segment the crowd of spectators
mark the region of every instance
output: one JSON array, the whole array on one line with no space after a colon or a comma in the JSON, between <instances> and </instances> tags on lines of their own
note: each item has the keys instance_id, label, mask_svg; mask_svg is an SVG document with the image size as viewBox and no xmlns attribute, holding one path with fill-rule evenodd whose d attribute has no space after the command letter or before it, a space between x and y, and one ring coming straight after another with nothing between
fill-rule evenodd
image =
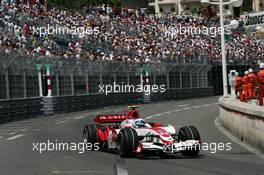
<instances>
[{"instance_id":1,"label":"crowd of spectators","mask_svg":"<svg viewBox=\"0 0 264 175\"><path fill-rule=\"evenodd\" d=\"M177 15L168 15L164 17L156 17L148 15L144 9L127 9L129 8L118 9L109 5L88 6L78 11L72 11L44 5L39 3L32 5L22 3L18 4L10 4L2 2L0 8L0 47L8 52L14 49L21 50L28 55L41 58L59 56L68 59L72 59L78 61L85 59L92 60L102 60L132 62L160 62L165 61L188 62L193 60L200 61L204 58L209 58L211 62L221 62L220 34L213 36L209 33L202 32L193 34L189 33L185 34L179 33L172 33L173 29L179 29L185 27L189 27L202 29L213 27L219 27L219 21L215 19L208 19L200 17ZM227 54L230 62L239 63L246 61L264 61L264 46L261 41L241 31L232 31L226 44ZM82 36L75 33L61 34L41 34L41 27L48 27L48 25L72 28L98 29L99 33L93 33Z\"/></svg>"}]
</instances>

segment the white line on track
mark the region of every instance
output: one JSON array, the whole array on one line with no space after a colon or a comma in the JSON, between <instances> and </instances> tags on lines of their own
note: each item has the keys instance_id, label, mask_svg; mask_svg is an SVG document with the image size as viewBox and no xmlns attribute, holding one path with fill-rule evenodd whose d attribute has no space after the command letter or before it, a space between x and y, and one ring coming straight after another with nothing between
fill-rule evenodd
<instances>
[{"instance_id":1,"label":"white line on track","mask_svg":"<svg viewBox=\"0 0 264 175\"><path fill-rule=\"evenodd\" d=\"M182 110L190 110L192 108L189 107L185 107L187 108L183 108Z\"/></svg>"},{"instance_id":2,"label":"white line on track","mask_svg":"<svg viewBox=\"0 0 264 175\"><path fill-rule=\"evenodd\" d=\"M202 106L207 107L211 105L212 104L205 104Z\"/></svg>"},{"instance_id":3,"label":"white line on track","mask_svg":"<svg viewBox=\"0 0 264 175\"><path fill-rule=\"evenodd\" d=\"M76 120L85 118L85 116L77 116L79 117L75 117L72 119Z\"/></svg>"},{"instance_id":4,"label":"white line on track","mask_svg":"<svg viewBox=\"0 0 264 175\"><path fill-rule=\"evenodd\" d=\"M112 174L113 172L114 171L107 170L103 171L103 170L98 171L94 170L95 171L91 171L87 170L89 171L53 171L50 173L55 174L86 174L90 173L95 174L102 174L100 173L108 174Z\"/></svg>"},{"instance_id":5,"label":"white line on track","mask_svg":"<svg viewBox=\"0 0 264 175\"><path fill-rule=\"evenodd\" d=\"M69 122L67 121L64 120L56 122L56 124L61 124Z\"/></svg>"},{"instance_id":6,"label":"white line on track","mask_svg":"<svg viewBox=\"0 0 264 175\"><path fill-rule=\"evenodd\" d=\"M26 128L25 129L21 129L19 130L23 132L29 130Z\"/></svg>"},{"instance_id":7,"label":"white line on track","mask_svg":"<svg viewBox=\"0 0 264 175\"><path fill-rule=\"evenodd\" d=\"M10 132L9 135L15 135L17 133L15 132Z\"/></svg>"},{"instance_id":8,"label":"white line on track","mask_svg":"<svg viewBox=\"0 0 264 175\"><path fill-rule=\"evenodd\" d=\"M146 119L150 119L154 117L153 116L150 116L146 117Z\"/></svg>"},{"instance_id":9,"label":"white line on track","mask_svg":"<svg viewBox=\"0 0 264 175\"><path fill-rule=\"evenodd\" d=\"M174 110L174 112L180 112L181 110L182 109L178 109Z\"/></svg>"},{"instance_id":10,"label":"white line on track","mask_svg":"<svg viewBox=\"0 0 264 175\"><path fill-rule=\"evenodd\" d=\"M202 107L198 105L193 107L194 109Z\"/></svg>"},{"instance_id":11,"label":"white line on track","mask_svg":"<svg viewBox=\"0 0 264 175\"><path fill-rule=\"evenodd\" d=\"M165 114L169 114L173 112L171 111L166 111L168 112L162 112Z\"/></svg>"},{"instance_id":12,"label":"white line on track","mask_svg":"<svg viewBox=\"0 0 264 175\"><path fill-rule=\"evenodd\" d=\"M234 142L238 144L246 149L250 152L255 154L256 156L260 156L259 157L264 159L264 155L261 151L246 143L241 141L236 137L234 136L222 126L219 120L219 116L217 116L214 121L215 126L228 138Z\"/></svg>"},{"instance_id":13,"label":"white line on track","mask_svg":"<svg viewBox=\"0 0 264 175\"><path fill-rule=\"evenodd\" d=\"M5 137L1 136L0 135L0 139L3 139Z\"/></svg>"},{"instance_id":14,"label":"white line on track","mask_svg":"<svg viewBox=\"0 0 264 175\"><path fill-rule=\"evenodd\" d=\"M157 114L153 115L155 117L163 115L160 113L161 114Z\"/></svg>"},{"instance_id":15,"label":"white line on track","mask_svg":"<svg viewBox=\"0 0 264 175\"><path fill-rule=\"evenodd\" d=\"M178 107L185 107L190 105L188 104L181 104L183 105L178 105Z\"/></svg>"},{"instance_id":16,"label":"white line on track","mask_svg":"<svg viewBox=\"0 0 264 175\"><path fill-rule=\"evenodd\" d=\"M17 134L19 135L15 135L6 139L7 140L14 140L24 136L24 134Z\"/></svg>"},{"instance_id":17,"label":"white line on track","mask_svg":"<svg viewBox=\"0 0 264 175\"><path fill-rule=\"evenodd\" d=\"M107 111L102 111L106 113L111 112L111 110L110 110L105 110Z\"/></svg>"}]
</instances>

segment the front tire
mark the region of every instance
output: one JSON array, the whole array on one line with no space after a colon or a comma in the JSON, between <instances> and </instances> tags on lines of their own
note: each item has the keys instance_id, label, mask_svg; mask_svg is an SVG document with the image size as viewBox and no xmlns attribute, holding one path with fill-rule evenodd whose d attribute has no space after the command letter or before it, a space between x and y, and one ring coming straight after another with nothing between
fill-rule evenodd
<instances>
[{"instance_id":1,"label":"front tire","mask_svg":"<svg viewBox=\"0 0 264 175\"><path fill-rule=\"evenodd\" d=\"M201 139L200 136L198 129L194 126L186 126L181 128L180 129L178 135L178 140L180 141L195 140L200 142ZM188 148L183 151L180 152L185 156L197 156L200 151L200 145L196 145L193 149L193 146L192 148Z\"/></svg>"},{"instance_id":2,"label":"front tire","mask_svg":"<svg viewBox=\"0 0 264 175\"><path fill-rule=\"evenodd\" d=\"M129 157L137 147L139 143L139 142L138 138L137 133L134 129L130 128L125 128L121 130L120 131L118 135L118 152L120 156L121 157L126 158L124 157Z\"/></svg>"}]
</instances>

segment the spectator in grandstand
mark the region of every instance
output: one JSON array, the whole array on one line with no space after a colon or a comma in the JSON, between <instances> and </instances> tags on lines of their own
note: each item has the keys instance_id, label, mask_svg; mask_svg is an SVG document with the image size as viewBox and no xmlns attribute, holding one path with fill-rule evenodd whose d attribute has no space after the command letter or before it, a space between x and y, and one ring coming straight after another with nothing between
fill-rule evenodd
<instances>
[{"instance_id":1,"label":"spectator in grandstand","mask_svg":"<svg viewBox=\"0 0 264 175\"><path fill-rule=\"evenodd\" d=\"M95 6L88 6L85 13L67 11L58 9L54 7L48 9L44 6L30 6L25 4L13 5L4 3L0 16L4 18L0 23L3 27L0 37L2 38L1 46L20 49L32 55L61 56L65 58L69 57L78 60L87 57L88 60L100 60L132 62L152 62L169 61L186 63L196 61L202 61L202 58L208 57L212 63L217 63L221 62L220 38L218 34L214 37L207 34L200 33L195 35L189 34L183 35L179 33L173 36L166 35L166 31L172 28L189 27L196 27L200 28L209 27L217 27L219 22L196 17L191 17L179 15L160 18L147 17L144 11L140 11L136 9L129 9L125 8L120 11L114 7L106 4ZM246 35L242 32L232 32L226 45L228 58L230 63L243 63L247 61L257 62L264 60L264 47L261 42ZM35 28L47 26L48 24L57 25L63 27L99 27L100 31L99 34L80 37L76 35L46 35L40 38L40 33ZM96 52L99 48L100 52Z\"/></svg>"}]
</instances>

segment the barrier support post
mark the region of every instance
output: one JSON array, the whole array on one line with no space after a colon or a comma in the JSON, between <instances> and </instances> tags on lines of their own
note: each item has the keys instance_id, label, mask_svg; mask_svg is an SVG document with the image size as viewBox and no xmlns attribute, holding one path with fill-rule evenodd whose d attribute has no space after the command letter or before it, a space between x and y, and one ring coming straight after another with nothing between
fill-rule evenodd
<instances>
[{"instance_id":1,"label":"barrier support post","mask_svg":"<svg viewBox=\"0 0 264 175\"><path fill-rule=\"evenodd\" d=\"M51 78L52 80L51 75L51 65L49 64L45 64L46 69L47 73L46 76L47 74L47 79L48 91L48 95L46 96L51 97L52 95L52 91Z\"/></svg>"},{"instance_id":2,"label":"barrier support post","mask_svg":"<svg viewBox=\"0 0 264 175\"><path fill-rule=\"evenodd\" d=\"M37 72L38 72L38 76L39 90L39 96L42 97L43 97L42 81L42 73L41 75L42 64L36 64Z\"/></svg>"}]
</instances>

